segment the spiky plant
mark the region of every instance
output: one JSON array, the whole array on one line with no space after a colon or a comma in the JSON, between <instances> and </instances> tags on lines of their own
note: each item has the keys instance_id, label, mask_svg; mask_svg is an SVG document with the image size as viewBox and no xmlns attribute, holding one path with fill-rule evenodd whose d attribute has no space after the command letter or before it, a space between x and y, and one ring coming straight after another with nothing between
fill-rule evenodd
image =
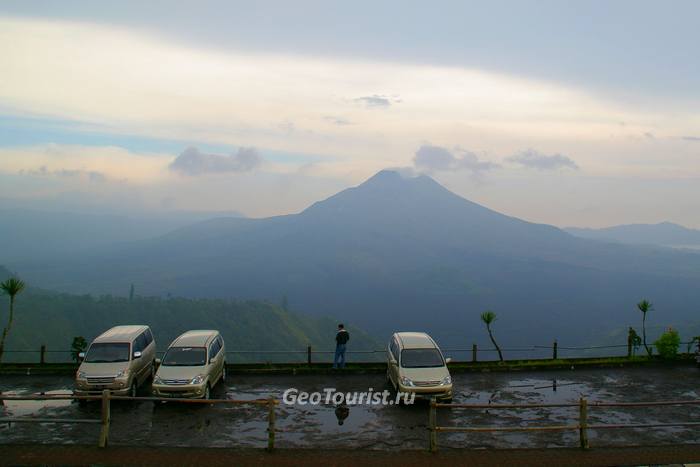
<instances>
[{"instance_id":1,"label":"spiky plant","mask_svg":"<svg viewBox=\"0 0 700 467\"><path fill-rule=\"evenodd\" d=\"M500 361L503 362L504 360L501 350L496 341L494 337L491 328L491 324L498 318L495 312L488 310L481 314L481 319L485 324L491 341L495 347L498 353Z\"/></svg>"},{"instance_id":2,"label":"spiky plant","mask_svg":"<svg viewBox=\"0 0 700 467\"><path fill-rule=\"evenodd\" d=\"M14 316L14 304L16 296L24 290L25 286L24 282L16 278L12 277L1 283L0 284L0 288L5 294L9 296L10 302L8 323L3 330L2 336L0 340L0 363L2 360L6 338L12 325Z\"/></svg>"}]
</instances>

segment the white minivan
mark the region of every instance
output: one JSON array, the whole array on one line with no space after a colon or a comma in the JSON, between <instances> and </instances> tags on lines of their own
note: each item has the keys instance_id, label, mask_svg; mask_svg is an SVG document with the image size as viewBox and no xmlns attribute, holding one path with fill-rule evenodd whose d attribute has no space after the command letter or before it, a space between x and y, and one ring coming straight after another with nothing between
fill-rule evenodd
<instances>
[{"instance_id":1,"label":"white minivan","mask_svg":"<svg viewBox=\"0 0 700 467\"><path fill-rule=\"evenodd\" d=\"M413 393L417 396L430 398L434 396L444 402L450 402L452 398L452 379L447 366L451 359L445 359L441 351L435 342L428 334L421 332L398 332L392 336L387 348L387 379L397 392Z\"/></svg>"}]
</instances>

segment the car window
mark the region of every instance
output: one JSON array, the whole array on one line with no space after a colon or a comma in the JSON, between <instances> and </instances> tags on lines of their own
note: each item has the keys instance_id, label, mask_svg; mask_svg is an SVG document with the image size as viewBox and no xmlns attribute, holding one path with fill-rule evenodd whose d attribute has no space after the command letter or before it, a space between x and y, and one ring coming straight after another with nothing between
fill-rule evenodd
<instances>
[{"instance_id":1,"label":"car window","mask_svg":"<svg viewBox=\"0 0 700 467\"><path fill-rule=\"evenodd\" d=\"M395 339L392 339L390 346L390 351L393 357L397 362L399 357L398 352L398 345Z\"/></svg>"},{"instance_id":2,"label":"car window","mask_svg":"<svg viewBox=\"0 0 700 467\"><path fill-rule=\"evenodd\" d=\"M440 352L435 348L423 348L421 349L404 349L401 353L401 366L404 368L416 368L439 367L444 366L444 361Z\"/></svg>"},{"instance_id":3,"label":"car window","mask_svg":"<svg viewBox=\"0 0 700 467\"><path fill-rule=\"evenodd\" d=\"M218 353L220 349L220 346L218 340L214 340L210 346L209 357L211 359L217 356Z\"/></svg>"},{"instance_id":4,"label":"car window","mask_svg":"<svg viewBox=\"0 0 700 467\"><path fill-rule=\"evenodd\" d=\"M170 347L168 350L162 360L161 366L203 366L206 361L206 349L203 347Z\"/></svg>"},{"instance_id":5,"label":"car window","mask_svg":"<svg viewBox=\"0 0 700 467\"><path fill-rule=\"evenodd\" d=\"M145 333L142 333L135 339L134 344L134 352L138 352L137 351L141 352L145 349L146 345L146 340Z\"/></svg>"},{"instance_id":6,"label":"car window","mask_svg":"<svg viewBox=\"0 0 700 467\"><path fill-rule=\"evenodd\" d=\"M102 363L125 362L129 361L129 343L96 343L91 345L85 357L84 361L90 363Z\"/></svg>"},{"instance_id":7,"label":"car window","mask_svg":"<svg viewBox=\"0 0 700 467\"><path fill-rule=\"evenodd\" d=\"M153 341L153 337L150 329L147 329L144 334L146 339L144 348L151 344Z\"/></svg>"}]
</instances>

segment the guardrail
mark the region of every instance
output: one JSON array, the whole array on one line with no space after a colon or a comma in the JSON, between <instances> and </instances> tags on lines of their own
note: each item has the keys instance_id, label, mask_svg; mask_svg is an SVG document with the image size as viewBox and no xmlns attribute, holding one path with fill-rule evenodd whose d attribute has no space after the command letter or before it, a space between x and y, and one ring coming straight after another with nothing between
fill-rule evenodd
<instances>
[{"instance_id":1,"label":"guardrail","mask_svg":"<svg viewBox=\"0 0 700 467\"><path fill-rule=\"evenodd\" d=\"M679 401L623 402L597 402L589 403L585 398L581 398L578 403L538 404L454 404L438 403L434 397L430 400L428 425L429 435L429 450L435 453L438 449L437 436L439 432L525 432L548 431L564 431L579 430L579 448L584 449L589 449L588 430L609 429L654 428L688 426L700 426L700 422L644 423L620 424L589 424L589 407L643 407L691 405L700 405L700 399ZM509 426L471 426L467 427L437 426L437 409L442 408L476 410L494 410L544 408L575 408L578 407L578 417L574 423L559 425Z\"/></svg>"},{"instance_id":2,"label":"guardrail","mask_svg":"<svg viewBox=\"0 0 700 467\"><path fill-rule=\"evenodd\" d=\"M112 395L109 390L104 390L100 396L78 396L71 394L34 395L5 395L0 392L0 402L7 400L75 400L80 401L101 400L101 419L74 419L26 417L8 417L0 418L0 423L30 423L85 424L100 424L100 433L97 446L103 448L108 445L111 417L111 400L132 401L175 402L179 403L206 404L255 405L267 407L268 434L267 447L270 451L274 449L276 428L276 418L275 407L280 403L275 398L248 400L224 399L195 399L173 398L143 397L120 396Z\"/></svg>"},{"instance_id":3,"label":"guardrail","mask_svg":"<svg viewBox=\"0 0 700 467\"><path fill-rule=\"evenodd\" d=\"M500 350L504 353L509 354L527 355L526 359L559 359L565 352L567 358L584 357L595 357L634 356L635 354L629 344L615 345L581 346L561 346L556 340L550 345L538 345L515 347L505 347ZM312 346L308 346L303 350L298 349L286 350L227 350L226 354L232 360L237 356L247 357L252 356L264 356L263 360L243 361L239 363L269 363L270 357L283 356L298 356L298 360L294 362L288 361L281 361L273 363L300 363L305 360L308 365L315 363L326 363L332 360L335 350L315 350ZM442 348L443 354L451 356L459 353L468 357L459 359L464 362L491 361L495 358L481 359L479 355L488 354L490 358L497 356L497 348L479 348L477 344L472 344L471 348ZM51 355L64 355L65 359L58 363L67 363L71 361L72 350L49 350L46 345L41 345L39 349L5 350L6 355L38 354L38 363L43 364L47 362L47 357ZM375 349L371 350L348 350L345 356L349 358L357 356L375 357L371 361L378 361L383 359L387 349ZM687 346L687 354L691 351L690 347L698 342L681 342L681 345ZM638 349L638 356L645 356L644 349ZM165 352L159 351L157 356L162 356ZM29 362L6 362L4 363L30 363ZM654 349L654 344L649 344L650 349ZM603 355L602 351L608 352Z\"/></svg>"}]
</instances>

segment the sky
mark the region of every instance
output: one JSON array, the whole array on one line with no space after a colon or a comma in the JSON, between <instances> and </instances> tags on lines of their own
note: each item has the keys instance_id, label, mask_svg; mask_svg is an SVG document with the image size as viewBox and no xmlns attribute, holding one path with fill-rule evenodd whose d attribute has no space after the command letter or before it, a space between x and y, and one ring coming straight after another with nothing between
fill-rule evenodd
<instances>
[{"instance_id":1,"label":"sky","mask_svg":"<svg viewBox=\"0 0 700 467\"><path fill-rule=\"evenodd\" d=\"M693 1L550 1L322 2L152 1L148 2L34 1L5 0L0 5L0 205L55 210L142 213L166 211L236 211L254 217L293 213L388 168L429 175L462 196L509 215L553 225L598 227L626 223L671 221L700 229L700 60L698 56L700 3Z\"/></svg>"}]
</instances>

